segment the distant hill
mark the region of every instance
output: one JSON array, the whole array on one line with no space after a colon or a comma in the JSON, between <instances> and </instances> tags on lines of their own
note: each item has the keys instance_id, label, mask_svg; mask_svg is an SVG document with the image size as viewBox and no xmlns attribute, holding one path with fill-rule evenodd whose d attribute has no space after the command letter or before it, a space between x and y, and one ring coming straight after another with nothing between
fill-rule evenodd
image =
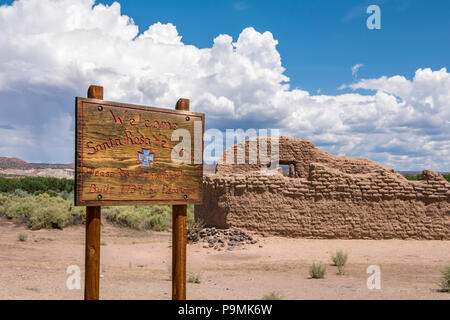
<instances>
[{"instance_id":1,"label":"distant hill","mask_svg":"<svg viewBox=\"0 0 450 320\"><path fill-rule=\"evenodd\" d=\"M74 163L68 164L58 164L36 163L29 163L21 159L17 158L0 157L0 176L11 178L23 177L28 176L37 177L35 176L50 177L63 178L74 179Z\"/></svg>"},{"instance_id":2,"label":"distant hill","mask_svg":"<svg viewBox=\"0 0 450 320\"><path fill-rule=\"evenodd\" d=\"M23 160L16 158L14 158L0 157L0 169L6 169L10 168L19 169L29 168L30 166L31 165L27 162Z\"/></svg>"},{"instance_id":3,"label":"distant hill","mask_svg":"<svg viewBox=\"0 0 450 320\"><path fill-rule=\"evenodd\" d=\"M29 163L21 159L17 158L0 157L0 169L49 169L47 168L56 169L74 169L74 163L66 164L59 164L37 163Z\"/></svg>"}]
</instances>

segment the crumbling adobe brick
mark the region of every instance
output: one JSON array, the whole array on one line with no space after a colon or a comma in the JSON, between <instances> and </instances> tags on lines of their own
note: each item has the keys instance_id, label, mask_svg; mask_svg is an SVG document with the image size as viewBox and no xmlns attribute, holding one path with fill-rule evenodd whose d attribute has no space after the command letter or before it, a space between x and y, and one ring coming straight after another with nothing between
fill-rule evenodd
<instances>
[{"instance_id":1,"label":"crumbling adobe brick","mask_svg":"<svg viewBox=\"0 0 450 320\"><path fill-rule=\"evenodd\" d=\"M262 162L248 164L248 144L250 140L245 141L245 163L235 165L223 163L217 165L215 174L205 176L203 182L203 204L195 207L195 216L202 219L207 225L220 228L235 227L250 230L265 235L277 235L293 237L358 239L441 239L450 240L450 184L438 173L428 170L423 171L421 181L409 181L392 169L366 159L358 159L332 155L315 147L312 142L302 139L281 137L279 141L280 163L288 165L295 170L287 178L277 170L270 173L263 171L268 166ZM231 150L238 150L236 145Z\"/></svg>"}]
</instances>

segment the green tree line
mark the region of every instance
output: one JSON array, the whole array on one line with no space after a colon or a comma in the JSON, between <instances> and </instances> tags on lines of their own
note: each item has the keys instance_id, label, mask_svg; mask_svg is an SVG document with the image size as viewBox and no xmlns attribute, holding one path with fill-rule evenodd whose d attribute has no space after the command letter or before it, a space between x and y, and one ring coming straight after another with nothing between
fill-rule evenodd
<instances>
[{"instance_id":1,"label":"green tree line","mask_svg":"<svg viewBox=\"0 0 450 320\"><path fill-rule=\"evenodd\" d=\"M422 174L415 174L417 175L410 174L406 174L404 175L407 180L418 181L418 180L422 180ZM450 174L442 174L442 175L446 180L450 182Z\"/></svg>"},{"instance_id":2,"label":"green tree line","mask_svg":"<svg viewBox=\"0 0 450 320\"><path fill-rule=\"evenodd\" d=\"M13 192L17 189L23 190L31 194L38 192L45 192L50 191L71 193L74 189L74 179L39 177L10 178L0 177L0 192Z\"/></svg>"}]
</instances>

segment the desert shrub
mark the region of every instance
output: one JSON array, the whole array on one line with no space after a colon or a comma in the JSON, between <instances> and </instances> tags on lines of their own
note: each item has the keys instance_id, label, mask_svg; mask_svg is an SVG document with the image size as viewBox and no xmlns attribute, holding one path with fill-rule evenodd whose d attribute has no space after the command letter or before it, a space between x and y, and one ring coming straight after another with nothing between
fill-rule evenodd
<instances>
[{"instance_id":1,"label":"desert shrub","mask_svg":"<svg viewBox=\"0 0 450 320\"><path fill-rule=\"evenodd\" d=\"M23 223L33 230L44 228L63 228L69 225L75 225L84 223L86 216L86 211L85 207L75 207L73 203L73 192L63 191L58 194L51 190L43 191L37 191L35 195L31 195L27 192L17 188L13 193L5 194L0 192L0 214L19 223ZM170 229L172 216L172 210L171 206L165 205L155 205L151 206L134 206L112 207L103 207L102 211L105 218L109 221L122 226L140 230L144 230L149 229L157 231L162 231ZM188 216L188 223L194 219L193 206L188 206L187 214Z\"/></svg>"},{"instance_id":2,"label":"desert shrub","mask_svg":"<svg viewBox=\"0 0 450 320\"><path fill-rule=\"evenodd\" d=\"M194 206L192 205L188 205L187 208L187 222L190 223L188 222L193 221L195 220L194 215Z\"/></svg>"},{"instance_id":3,"label":"desert shrub","mask_svg":"<svg viewBox=\"0 0 450 320\"><path fill-rule=\"evenodd\" d=\"M324 278L325 273L326 269L324 265L320 264L315 264L315 263L311 265L309 271L311 278L315 279L319 279Z\"/></svg>"},{"instance_id":4,"label":"desert shrub","mask_svg":"<svg viewBox=\"0 0 450 320\"><path fill-rule=\"evenodd\" d=\"M157 231L163 231L169 229L171 224L171 207L166 205L156 205L152 206L135 206L113 207L106 207L103 211L107 220L125 227L129 227L138 230L142 229L144 230L149 229Z\"/></svg>"},{"instance_id":5,"label":"desert shrub","mask_svg":"<svg viewBox=\"0 0 450 320\"><path fill-rule=\"evenodd\" d=\"M137 210L133 210L133 207L113 207L105 208L106 219L119 225L125 227L129 227L135 229L139 229L141 221L141 216Z\"/></svg>"},{"instance_id":6,"label":"desert shrub","mask_svg":"<svg viewBox=\"0 0 450 320\"><path fill-rule=\"evenodd\" d=\"M188 282L190 283L194 283L199 284L201 281L201 277L200 273L188 273Z\"/></svg>"},{"instance_id":7,"label":"desert shrub","mask_svg":"<svg viewBox=\"0 0 450 320\"><path fill-rule=\"evenodd\" d=\"M73 192L68 192L64 190L65 191L59 192L59 194L58 195L65 200L70 200L74 199L74 192L72 191Z\"/></svg>"},{"instance_id":8,"label":"desert shrub","mask_svg":"<svg viewBox=\"0 0 450 320\"><path fill-rule=\"evenodd\" d=\"M23 242L27 240L28 235L25 233L24 232L20 232L18 235L18 240Z\"/></svg>"},{"instance_id":9,"label":"desert shrub","mask_svg":"<svg viewBox=\"0 0 450 320\"><path fill-rule=\"evenodd\" d=\"M450 292L450 265L447 265L442 272L442 277L440 283L441 288L443 291Z\"/></svg>"},{"instance_id":10,"label":"desert shrub","mask_svg":"<svg viewBox=\"0 0 450 320\"><path fill-rule=\"evenodd\" d=\"M8 199L4 202L4 215L10 219L14 219L27 225L30 229L35 230L43 228L57 228L61 229L68 225L75 224L79 224L85 222L85 209L81 207L74 207L72 201L63 199L57 196L53 197L46 193L40 194L41 195L23 197L16 195L9 195Z\"/></svg>"},{"instance_id":11,"label":"desert shrub","mask_svg":"<svg viewBox=\"0 0 450 320\"><path fill-rule=\"evenodd\" d=\"M69 200L70 204L69 208L70 218L70 223L71 225L75 225L84 224L86 220L86 211L85 207L77 207L72 204L72 200Z\"/></svg>"},{"instance_id":12,"label":"desert shrub","mask_svg":"<svg viewBox=\"0 0 450 320\"><path fill-rule=\"evenodd\" d=\"M16 189L10 194L13 196L21 197L22 198L28 197L32 196L26 191L21 189Z\"/></svg>"},{"instance_id":13,"label":"desert shrub","mask_svg":"<svg viewBox=\"0 0 450 320\"><path fill-rule=\"evenodd\" d=\"M31 196L29 199L22 199L22 197L16 196L12 196L10 200L9 201L5 203L5 215L8 219L12 219L18 217L28 218L34 207L34 200Z\"/></svg>"},{"instance_id":14,"label":"desert shrub","mask_svg":"<svg viewBox=\"0 0 450 320\"><path fill-rule=\"evenodd\" d=\"M61 203L55 203L51 207L46 204L35 208L30 216L28 225L30 229L34 230L38 230L44 228L52 228L63 229L68 223L70 218L66 211L65 205Z\"/></svg>"},{"instance_id":15,"label":"desert shrub","mask_svg":"<svg viewBox=\"0 0 450 320\"><path fill-rule=\"evenodd\" d=\"M338 274L343 275L346 262L347 262L348 255L341 250L337 250L335 255L331 257L331 259L334 265L338 267Z\"/></svg>"},{"instance_id":16,"label":"desert shrub","mask_svg":"<svg viewBox=\"0 0 450 320\"><path fill-rule=\"evenodd\" d=\"M262 300L281 300L281 297L277 292L273 291L263 296Z\"/></svg>"},{"instance_id":17,"label":"desert shrub","mask_svg":"<svg viewBox=\"0 0 450 320\"><path fill-rule=\"evenodd\" d=\"M45 191L39 190L41 191L35 191L33 195L47 194L52 197L58 197L60 196L59 193L53 190L49 190ZM63 198L64 200L68 200L62 197L60 198Z\"/></svg>"},{"instance_id":18,"label":"desert shrub","mask_svg":"<svg viewBox=\"0 0 450 320\"><path fill-rule=\"evenodd\" d=\"M156 231L164 231L170 228L170 225L169 220L166 215L162 215L161 214L157 215L152 215L144 218L144 229L150 229Z\"/></svg>"},{"instance_id":19,"label":"desert shrub","mask_svg":"<svg viewBox=\"0 0 450 320\"><path fill-rule=\"evenodd\" d=\"M0 193L0 205L3 206L10 198L9 196L3 193Z\"/></svg>"}]
</instances>

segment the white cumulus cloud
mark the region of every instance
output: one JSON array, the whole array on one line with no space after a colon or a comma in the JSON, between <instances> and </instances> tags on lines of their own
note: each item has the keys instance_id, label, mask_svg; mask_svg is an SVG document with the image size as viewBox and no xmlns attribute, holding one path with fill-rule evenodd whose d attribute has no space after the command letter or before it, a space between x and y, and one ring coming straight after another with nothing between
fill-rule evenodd
<instances>
[{"instance_id":1,"label":"white cumulus cloud","mask_svg":"<svg viewBox=\"0 0 450 320\"><path fill-rule=\"evenodd\" d=\"M291 90L277 47L278 42L269 31L261 33L250 27L243 30L236 40L225 34L217 35L210 48L199 48L182 42L182 37L173 24L156 22L141 33L131 18L121 14L120 4L96 5L94 0L22 0L0 7L0 151L2 156L17 156L29 161L73 162L74 96L85 96L89 84L99 84L105 87L104 99L171 108L180 97L191 98L191 110L206 113L206 128L280 128L282 134L310 139L319 147L336 154L370 158L386 165L405 170L427 168L450 172L449 158L450 142L449 124L450 114L450 75L445 68L438 70L418 69L412 80L401 76L362 79L347 86L356 90L370 90L367 95L355 93L332 96L312 94L302 90Z\"/></svg>"}]
</instances>

